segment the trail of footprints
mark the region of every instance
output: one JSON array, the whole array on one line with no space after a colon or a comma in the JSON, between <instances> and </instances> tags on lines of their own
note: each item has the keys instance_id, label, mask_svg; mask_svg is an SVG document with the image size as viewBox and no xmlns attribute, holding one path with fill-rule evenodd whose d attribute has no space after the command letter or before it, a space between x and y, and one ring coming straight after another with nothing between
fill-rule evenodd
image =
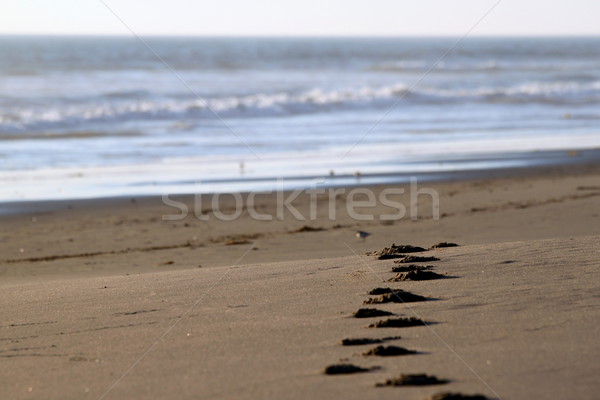
<instances>
[{"instance_id":1,"label":"trail of footprints","mask_svg":"<svg viewBox=\"0 0 600 400\"><path fill-rule=\"evenodd\" d=\"M454 277L439 274L433 271L434 266L415 264L439 261L437 257L431 257L408 254L424 252L428 249L407 245L394 245L376 252L367 253L367 255L376 256L378 260L394 260L395 266L390 271L397 274L387 281L396 282L414 280L428 280ZM386 343L401 339L401 336L390 336L382 338L346 338L341 341L342 346L354 346L377 345L361 353L365 357L384 357L405 356L419 354L417 350L391 345ZM360 308L352 316L360 319L386 317L368 325L369 328L403 328L427 325L429 322L413 317L398 317L394 313L373 308ZM377 287L368 292L371 297L364 301L364 305L372 305L388 303L406 303L433 300L423 296L398 289L394 289L387 287ZM451 381L422 373L415 374L404 374L375 384L375 387L392 387L443 385ZM381 369L377 367L366 368L350 364L335 364L325 368L324 373L328 375L334 375L360 373ZM466 395L458 393L442 392L432 396L427 400L486 400L486 396L478 395ZM430 249L457 246L456 244L443 242L431 247Z\"/></svg>"}]
</instances>

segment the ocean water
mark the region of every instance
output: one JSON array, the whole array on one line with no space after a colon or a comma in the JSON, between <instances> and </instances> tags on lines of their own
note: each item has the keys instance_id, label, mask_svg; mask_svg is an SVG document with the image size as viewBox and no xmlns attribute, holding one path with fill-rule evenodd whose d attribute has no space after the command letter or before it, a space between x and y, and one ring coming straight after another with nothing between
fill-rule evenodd
<instances>
[{"instance_id":1,"label":"ocean water","mask_svg":"<svg viewBox=\"0 0 600 400\"><path fill-rule=\"evenodd\" d=\"M447 171L472 171L558 162L557 151L600 147L600 38L468 38L457 44L455 38L149 38L144 43L128 37L32 37L0 36L0 201L85 198L109 196L275 189L325 184L378 183L404 179L411 174L435 174Z\"/></svg>"}]
</instances>

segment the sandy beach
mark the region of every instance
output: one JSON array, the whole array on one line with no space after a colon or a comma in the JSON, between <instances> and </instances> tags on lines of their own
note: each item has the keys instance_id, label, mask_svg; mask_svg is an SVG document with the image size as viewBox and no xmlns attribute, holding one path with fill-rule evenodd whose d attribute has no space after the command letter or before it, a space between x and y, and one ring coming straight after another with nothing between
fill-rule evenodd
<instances>
[{"instance_id":1,"label":"sandy beach","mask_svg":"<svg viewBox=\"0 0 600 400\"><path fill-rule=\"evenodd\" d=\"M145 1L39 2L4 2L0 22L0 400L372 400L567 400L600 399L600 26L600 2L576 1L351 2L246 2Z\"/></svg>"},{"instance_id":2,"label":"sandy beach","mask_svg":"<svg viewBox=\"0 0 600 400\"><path fill-rule=\"evenodd\" d=\"M47 204L0 216L3 228L0 238L1 321L0 326L0 399L277 398L390 398L423 399L440 392L457 392L501 399L561 398L593 398L600 389L597 379L600 369L598 276L600 199L600 169L597 164L502 174L492 178L420 183L419 188L433 189L439 196L439 220L430 195L420 192L414 220L410 218L411 188L394 198L408 209L405 218L393 221L382 218L391 208L381 204L357 212L376 216L371 220L356 220L346 208L350 188L331 199L328 193L316 195L316 202L301 194L292 203L300 214L315 217L301 220L286 214L278 220L276 195L257 195L251 210L276 217L269 221L257 221L247 206L233 222L214 217L235 212L234 199L223 195L215 209L206 195L200 206L190 196L170 197L185 204L191 214L177 220L178 209L156 198L128 198ZM440 242L455 242L459 247L430 249L413 255L440 258L436 261L413 263L443 276L435 280L407 281L391 269L409 265L364 254L395 244L429 247ZM399 289L428 298L425 302L365 304L374 288ZM396 387L375 387L403 374L427 374L448 382L435 385ZM382 320L413 317L423 321L418 326L402 328L368 328ZM364 355L379 345L401 347L416 353L394 356ZM346 363L370 370L362 373L326 375L325 367ZM342 339L401 337L378 343L343 347ZM353 315L359 308L374 308L394 315L354 319ZM355 237L356 229L372 233L365 240ZM390 187L372 187L376 196Z\"/></svg>"}]
</instances>

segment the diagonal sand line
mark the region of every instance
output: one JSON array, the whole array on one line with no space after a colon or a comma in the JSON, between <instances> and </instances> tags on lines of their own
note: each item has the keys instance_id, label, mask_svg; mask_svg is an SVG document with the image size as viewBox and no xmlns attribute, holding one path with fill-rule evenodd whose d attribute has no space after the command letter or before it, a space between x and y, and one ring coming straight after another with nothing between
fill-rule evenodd
<instances>
[{"instance_id":1,"label":"diagonal sand line","mask_svg":"<svg viewBox=\"0 0 600 400\"><path fill-rule=\"evenodd\" d=\"M159 251L183 248L192 248L193 246L189 241L182 244L167 245L132 248L128 248L120 250L104 251L100 251L84 253L50 255L46 256L24 258L20 259L14 259L0 260L0 264L30 263L37 262L45 262L52 261L75 258L86 258L109 255L117 255L138 252L144 252Z\"/></svg>"},{"instance_id":2,"label":"diagonal sand line","mask_svg":"<svg viewBox=\"0 0 600 400\"><path fill-rule=\"evenodd\" d=\"M433 329L431 325L424 323L424 325L463 365L486 387L498 400L502 400L501 396L465 361L437 332ZM374 269L365 262L363 258L358 255L345 241L344 244L363 264L366 267L380 280L384 280ZM416 318L422 319L420 315L407 303L402 300L399 295L395 295L406 307Z\"/></svg>"},{"instance_id":3,"label":"diagonal sand line","mask_svg":"<svg viewBox=\"0 0 600 400\"><path fill-rule=\"evenodd\" d=\"M241 261L249 252L255 248L255 244L252 244L252 246L242 254L236 262L228 268L222 276L218 279L181 315L176 319L174 323L167 328L153 343L150 347L141 354L127 369L102 395L98 397L98 400L102 400L136 367L158 344L163 339L202 301Z\"/></svg>"},{"instance_id":4,"label":"diagonal sand line","mask_svg":"<svg viewBox=\"0 0 600 400\"><path fill-rule=\"evenodd\" d=\"M342 155L337 157L343 159L346 157L371 133L377 128L380 124L398 105L405 98L407 94L412 92L447 56L451 52L468 36L469 36L476 27L503 1L499 0L467 31L467 32L453 43L418 79L414 84L409 87L384 113L359 140L354 143L349 150Z\"/></svg>"},{"instance_id":5,"label":"diagonal sand line","mask_svg":"<svg viewBox=\"0 0 600 400\"><path fill-rule=\"evenodd\" d=\"M131 28L129 26L104 0L99 0L109 12L137 39L175 76L197 99L201 101L206 108L242 143L246 146L251 153L258 159L260 158L250 145L242 138L240 134L223 119L215 110L211 108L207 101L195 91L171 65L162 57L141 37Z\"/></svg>"}]
</instances>

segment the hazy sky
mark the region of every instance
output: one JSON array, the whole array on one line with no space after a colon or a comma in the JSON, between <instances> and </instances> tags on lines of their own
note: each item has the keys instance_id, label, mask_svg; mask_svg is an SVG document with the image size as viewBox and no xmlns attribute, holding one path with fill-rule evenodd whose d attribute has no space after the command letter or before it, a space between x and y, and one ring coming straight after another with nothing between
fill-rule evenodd
<instances>
[{"instance_id":1,"label":"hazy sky","mask_svg":"<svg viewBox=\"0 0 600 400\"><path fill-rule=\"evenodd\" d=\"M307 0L298 1L277 0L103 0L124 22L140 35L385 35L463 35L495 4L497 0ZM600 34L600 0L501 0L500 4L472 31L476 35L529 35ZM130 34L121 22L103 5L102 0L11 0L3 2L0 14L0 33L69 34Z\"/></svg>"}]
</instances>

